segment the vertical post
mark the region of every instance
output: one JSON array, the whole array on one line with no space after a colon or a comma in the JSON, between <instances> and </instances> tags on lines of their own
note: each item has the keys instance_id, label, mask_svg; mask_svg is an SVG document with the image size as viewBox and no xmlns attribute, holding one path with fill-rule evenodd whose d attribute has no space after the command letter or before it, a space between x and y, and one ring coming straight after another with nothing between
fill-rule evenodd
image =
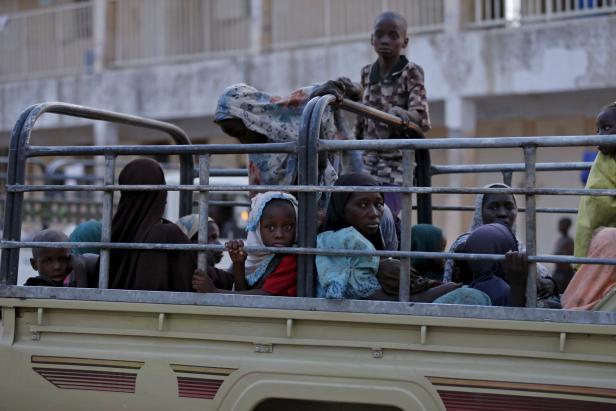
<instances>
[{"instance_id":1,"label":"vertical post","mask_svg":"<svg viewBox=\"0 0 616 411\"><path fill-rule=\"evenodd\" d=\"M477 24L481 23L482 17L482 0L475 0L475 10L474 8L475 19L474 23Z\"/></svg>"},{"instance_id":2,"label":"vertical post","mask_svg":"<svg viewBox=\"0 0 616 411\"><path fill-rule=\"evenodd\" d=\"M411 251L412 201L412 193L404 193L401 212L401 244L400 249L403 251ZM410 301L410 281L411 257L401 257L399 288L399 301L404 302ZM413 182L413 177L414 151L409 149L403 151L403 171L404 169L403 184L404 187L411 187Z\"/></svg>"},{"instance_id":3,"label":"vertical post","mask_svg":"<svg viewBox=\"0 0 616 411\"><path fill-rule=\"evenodd\" d=\"M264 13L265 13L263 0L250 0L250 35L251 49L252 53L257 54L263 50L265 43L265 34Z\"/></svg>"},{"instance_id":4,"label":"vertical post","mask_svg":"<svg viewBox=\"0 0 616 411\"><path fill-rule=\"evenodd\" d=\"M101 242L111 242L111 228L113 209L113 191L105 191L103 194L103 200ZM109 287L110 250L102 247L100 253L99 276L99 289L105 289ZM115 176L114 177L116 155L105 155L105 166L104 185L106 186L114 184Z\"/></svg>"},{"instance_id":5,"label":"vertical post","mask_svg":"<svg viewBox=\"0 0 616 411\"><path fill-rule=\"evenodd\" d=\"M200 245L206 245L208 241L208 217L209 213L208 209L209 191L201 191L199 193L199 223L198 240ZM199 157L199 185L209 185L209 166L210 154L201 154ZM198 257L198 269L199 269L205 272L207 267L207 252L203 250L199 250Z\"/></svg>"},{"instance_id":6,"label":"vertical post","mask_svg":"<svg viewBox=\"0 0 616 411\"><path fill-rule=\"evenodd\" d=\"M536 243L536 199L534 194L525 194L525 202L526 210L525 214L526 228L526 251L529 256L534 256L537 254ZM524 146L525 165L526 189L534 189L536 185L536 154L537 148L534 146ZM528 275L526 289L526 307L532 308L536 307L537 293L537 267L535 262L529 264Z\"/></svg>"},{"instance_id":7,"label":"vertical post","mask_svg":"<svg viewBox=\"0 0 616 411\"><path fill-rule=\"evenodd\" d=\"M331 16L332 12L332 4L331 0L325 0L324 3L324 36L328 44L331 40L331 35L332 29L331 31L332 20Z\"/></svg>"},{"instance_id":8,"label":"vertical post","mask_svg":"<svg viewBox=\"0 0 616 411\"><path fill-rule=\"evenodd\" d=\"M308 137L312 114L317 100L316 97L309 101L303 111L302 116L299 134L297 150L298 162L298 184L301 185L307 184L307 170L310 163L307 157ZM297 196L298 198L298 225L298 246L305 247L308 243L306 232L309 225L309 221L307 217L307 193L302 192L298 192ZM312 294L306 289L307 263L309 259L307 255L298 255L297 296L301 298Z\"/></svg>"},{"instance_id":9,"label":"vertical post","mask_svg":"<svg viewBox=\"0 0 616 411\"><path fill-rule=\"evenodd\" d=\"M94 57L93 68L93 72L100 72L104 69L107 34L107 0L95 0L93 4L93 53Z\"/></svg>"}]
</instances>

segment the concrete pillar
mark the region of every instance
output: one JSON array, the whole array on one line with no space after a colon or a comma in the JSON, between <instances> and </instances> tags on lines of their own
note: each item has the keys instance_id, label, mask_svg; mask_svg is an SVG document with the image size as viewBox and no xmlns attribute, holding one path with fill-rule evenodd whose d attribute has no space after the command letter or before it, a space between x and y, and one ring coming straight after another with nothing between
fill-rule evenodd
<instances>
[{"instance_id":1,"label":"concrete pillar","mask_svg":"<svg viewBox=\"0 0 616 411\"><path fill-rule=\"evenodd\" d=\"M467 1L455 0L444 0L444 16L445 32L449 33L453 33L458 32L462 30L469 7L468 7L471 3Z\"/></svg>"},{"instance_id":2,"label":"concrete pillar","mask_svg":"<svg viewBox=\"0 0 616 411\"><path fill-rule=\"evenodd\" d=\"M93 5L93 72L100 72L104 69L106 57L105 52L107 44L107 10L108 4L107 0L94 0Z\"/></svg>"},{"instance_id":3,"label":"concrete pillar","mask_svg":"<svg viewBox=\"0 0 616 411\"><path fill-rule=\"evenodd\" d=\"M476 123L476 106L475 102L469 99L456 96L451 96L445 102L445 125L447 128L447 137L454 138L472 137L475 135ZM448 212L448 217L444 228L448 239L454 239L458 235L467 231L469 222L472 215L467 212ZM474 163L476 159L476 150L473 149L469 150L447 150L447 163L453 165ZM475 174L450 174L448 177L448 187L455 187L474 186L477 180ZM449 194L447 200L447 205L454 206L458 206L466 204L473 204L473 195Z\"/></svg>"},{"instance_id":4,"label":"concrete pillar","mask_svg":"<svg viewBox=\"0 0 616 411\"><path fill-rule=\"evenodd\" d=\"M271 0L250 0L251 34L251 50L254 54L258 54L268 47L271 42Z\"/></svg>"}]
</instances>

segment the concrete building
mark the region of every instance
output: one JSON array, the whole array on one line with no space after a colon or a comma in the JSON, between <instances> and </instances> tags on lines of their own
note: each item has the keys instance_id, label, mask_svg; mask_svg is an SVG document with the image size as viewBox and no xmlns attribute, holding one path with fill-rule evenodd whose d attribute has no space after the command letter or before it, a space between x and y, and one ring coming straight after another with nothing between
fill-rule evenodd
<instances>
[{"instance_id":1,"label":"concrete building","mask_svg":"<svg viewBox=\"0 0 616 411\"><path fill-rule=\"evenodd\" d=\"M382 9L401 11L411 25L410 59L423 66L434 128L428 137L485 136L579 135L594 133L594 119L600 107L616 99L616 50L610 36L616 33L616 2L609 0L101 0L81 1L59 0L0 0L0 51L0 145L6 148L9 132L20 112L30 104L45 101L63 101L171 121L186 130L194 142L230 142L211 121L218 96L226 85L242 81L274 93L286 93L300 86L343 76L357 80L362 66L376 59L368 41L373 19ZM46 116L34 138L37 144L86 144L160 142L163 137L110 125ZM487 163L522 161L522 150L453 150L433 153L434 164ZM581 187L579 172L539 174L539 187ZM556 235L556 215L543 215L539 222L539 252L550 252ZM433 185L479 185L502 179L499 175L437 176ZM460 218L436 213L436 224L446 228L450 240L466 229L469 217ZM583 149L539 150L539 161L579 160ZM577 198L554 199L540 197L538 206L577 206ZM452 196L435 199L436 203L472 204L472 199ZM215 165L243 164L243 157L215 158ZM513 185L520 185L522 176L514 176Z\"/></svg>"}]
</instances>

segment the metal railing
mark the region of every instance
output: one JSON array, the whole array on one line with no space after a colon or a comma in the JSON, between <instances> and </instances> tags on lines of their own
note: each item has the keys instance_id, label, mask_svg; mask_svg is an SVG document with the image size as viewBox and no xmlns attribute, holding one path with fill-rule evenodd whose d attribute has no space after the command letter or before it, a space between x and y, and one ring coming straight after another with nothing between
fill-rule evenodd
<instances>
[{"instance_id":1,"label":"metal railing","mask_svg":"<svg viewBox=\"0 0 616 411\"><path fill-rule=\"evenodd\" d=\"M612 13L616 12L616 1L612 0L470 0L466 18L467 22L466 28L485 28L509 25L514 26L530 23Z\"/></svg>"},{"instance_id":2,"label":"metal railing","mask_svg":"<svg viewBox=\"0 0 616 411\"><path fill-rule=\"evenodd\" d=\"M312 0L308 2L303 0L273 0L271 11L271 47L276 49L336 42L363 38L368 39L373 28L374 18L382 11L390 10L399 12L408 20L410 33L421 33L439 31L443 30L444 20L444 0Z\"/></svg>"},{"instance_id":3,"label":"metal railing","mask_svg":"<svg viewBox=\"0 0 616 411\"><path fill-rule=\"evenodd\" d=\"M113 64L119 66L152 63L176 62L185 59L193 59L205 56L226 54L235 56L239 52L251 50L251 25L250 2L241 0L114 0L109 3L113 14L114 29L112 34L114 47Z\"/></svg>"},{"instance_id":4,"label":"metal railing","mask_svg":"<svg viewBox=\"0 0 616 411\"><path fill-rule=\"evenodd\" d=\"M539 168L535 160L537 149L541 147L560 147L614 144L616 136L567 136L492 138L404 139L351 141L319 140L323 112L336 101L332 95L312 99L305 108L298 142L239 145L115 146L87 147L58 147L30 146L29 138L33 125L43 112L52 112L113 121L130 122L153 128L161 127L176 136L182 136L182 131L164 123L74 106L54 104L35 106L25 111L16 126L11 143L12 153L7 187L7 209L5 213L6 228L4 232L0 273L0 295L41 295L39 290L16 290L6 285L16 284L18 250L22 247L90 247L101 246L100 288L107 288L110 249L123 248L127 249L196 250L200 252L199 267L205 267L207 250L223 250L223 246L207 245L207 218L200 218L199 244L158 244L110 243L111 203L114 192L132 190L157 190L178 191L186 195L181 198L190 208L192 192L199 191L199 214L203 217L208 215L208 193L223 191L252 191L261 192L277 190L298 192L299 207L298 214L298 247L287 248L247 247L247 251L265 251L298 254L298 296L313 296L315 282L314 255L373 255L397 257L402 260L400 279L400 301L409 301L409 287L410 259L415 257L472 260L504 260L503 255L410 252L410 230L402 230L401 251L373 251L325 250L315 248L317 201L317 192L373 192L375 187L354 186L350 187L317 185L317 165L314 159L319 151L335 151L379 148L380 150L399 149L404 151L405 186L399 187L379 187L380 192L401 192L404 198L402 221L403 227L410 227L413 193L451 193L458 194L499 193L520 194L526 197L526 239L528 258L531 263L544 262L616 264L616 260L544 255L536 255L536 209L535 198L539 194L552 195L616 196L616 190L598 190L555 188L536 188L535 177ZM412 187L412 151L419 149L463 149L468 148L521 148L525 156L525 188L427 187ZM82 192L104 191L103 235L100 243L37 243L20 241L21 211L20 205L24 193L38 191L51 192L60 190ZM286 186L217 186L209 185L209 159L212 154L255 153L297 153L300 171L298 185ZM149 155L153 154L179 155L185 158L199 155L200 184L192 184L192 168L180 185L115 185L115 158L122 155ZM107 159L104 185L24 185L25 162L28 158L49 156L102 155ZM527 294L527 307L534 307L536 303L536 266L530 265ZM400 127L400 120L387 114L367 109L362 114ZM148 294L141 292L139 301L176 301L175 297L161 298L159 293ZM355 103L343 102L339 108L361 111ZM61 291L77 296L85 290ZM541 168L552 170L559 168L552 164ZM564 168L571 169L580 165L568 164ZM275 308L279 300L273 299L271 307ZM505 165L506 170L519 166Z\"/></svg>"},{"instance_id":5,"label":"metal railing","mask_svg":"<svg viewBox=\"0 0 616 411\"><path fill-rule=\"evenodd\" d=\"M93 64L93 6L91 1L74 4L66 5L46 9L8 14L4 16L6 20L0 30L0 81L15 81L53 75L65 75L86 72Z\"/></svg>"}]
</instances>

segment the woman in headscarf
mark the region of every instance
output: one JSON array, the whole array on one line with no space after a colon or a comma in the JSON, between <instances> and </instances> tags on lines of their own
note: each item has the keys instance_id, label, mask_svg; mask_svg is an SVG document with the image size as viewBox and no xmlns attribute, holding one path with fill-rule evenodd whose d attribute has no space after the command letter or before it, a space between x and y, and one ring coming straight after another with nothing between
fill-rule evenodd
<instances>
[{"instance_id":1,"label":"woman in headscarf","mask_svg":"<svg viewBox=\"0 0 616 411\"><path fill-rule=\"evenodd\" d=\"M109 288L142 290L179 291L192 291L192 276L196 266L195 254L191 251L171 250L136 250L112 249L109 276ZM111 241L129 243L164 243L168 244L191 243L188 238L177 225L163 218L167 194L164 190L146 191L122 191L117 210L112 221ZM165 185L165 177L159 164L155 160L143 158L132 161L125 166L119 176L119 185Z\"/></svg>"},{"instance_id":2,"label":"woman in headscarf","mask_svg":"<svg viewBox=\"0 0 616 411\"><path fill-rule=\"evenodd\" d=\"M411 233L411 250L423 252L443 252L446 244L446 242L441 229L431 224L417 224L412 226ZM435 280L442 281L443 277L443 259L412 258L412 266L418 273L424 277Z\"/></svg>"},{"instance_id":3,"label":"woman in headscarf","mask_svg":"<svg viewBox=\"0 0 616 411\"><path fill-rule=\"evenodd\" d=\"M225 243L233 263L233 274L235 278L235 292L246 294L285 296L296 296L297 282L297 256L293 254L275 253L269 251L245 252L243 240L236 240ZM296 240L297 202L293 196L287 193L270 191L253 196L247 227L248 234L246 245L252 247L292 247ZM200 292L227 292L221 290L209 281L208 277L199 272L192 280L196 290Z\"/></svg>"},{"instance_id":4,"label":"woman in headscarf","mask_svg":"<svg viewBox=\"0 0 616 411\"><path fill-rule=\"evenodd\" d=\"M525 300L524 296L527 274L509 271L502 261L480 260L471 260L467 262L472 279L470 286L485 293L490 297L493 306L524 306ZM505 255L518 251L516 239L510 229L503 224L493 223L482 225L469 234L461 252L472 254L500 254Z\"/></svg>"},{"instance_id":5,"label":"woman in headscarf","mask_svg":"<svg viewBox=\"0 0 616 411\"><path fill-rule=\"evenodd\" d=\"M475 201L475 209L469 232L460 235L451 245L449 252L461 252L470 234L476 229L484 224L497 223L503 224L515 235L515 224L517 216L517 206L515 198L512 194L477 194ZM548 267L537 263L538 283L538 306L548 308L560 308L557 288L549 273ZM468 284L472 281L472 275L466 262L460 260L456 261L449 259L445 262L444 281L453 281ZM511 269L520 273L527 273L528 266L524 244L516 237L517 252L509 253L505 265L509 265ZM492 183L483 188L511 188L501 183Z\"/></svg>"},{"instance_id":6,"label":"woman in headscarf","mask_svg":"<svg viewBox=\"0 0 616 411\"><path fill-rule=\"evenodd\" d=\"M317 237L317 247L325 249L344 249L372 251L385 249L385 244L381 235L380 224L384 209L384 197L378 190L379 183L369 174L355 173L341 176L336 182L335 186L375 186L375 192L336 192L332 194L327 211L323 232ZM318 278L317 296L338 299L346 298L357 299L387 299L392 300L397 297L397 284L399 280L399 261L392 259L381 259L377 256L330 256L318 255L316 259ZM413 301L430 302L442 295L457 288L458 284L448 284L439 286L416 275L412 275L411 290Z\"/></svg>"},{"instance_id":7,"label":"woman in headscarf","mask_svg":"<svg viewBox=\"0 0 616 411\"><path fill-rule=\"evenodd\" d=\"M579 310L597 310L616 311L616 265L583 264L577 271L562 296L562 304L564 309ZM616 228L600 228L594 235L591 241L587 257L592 258L607 258L616 259Z\"/></svg>"}]
</instances>

